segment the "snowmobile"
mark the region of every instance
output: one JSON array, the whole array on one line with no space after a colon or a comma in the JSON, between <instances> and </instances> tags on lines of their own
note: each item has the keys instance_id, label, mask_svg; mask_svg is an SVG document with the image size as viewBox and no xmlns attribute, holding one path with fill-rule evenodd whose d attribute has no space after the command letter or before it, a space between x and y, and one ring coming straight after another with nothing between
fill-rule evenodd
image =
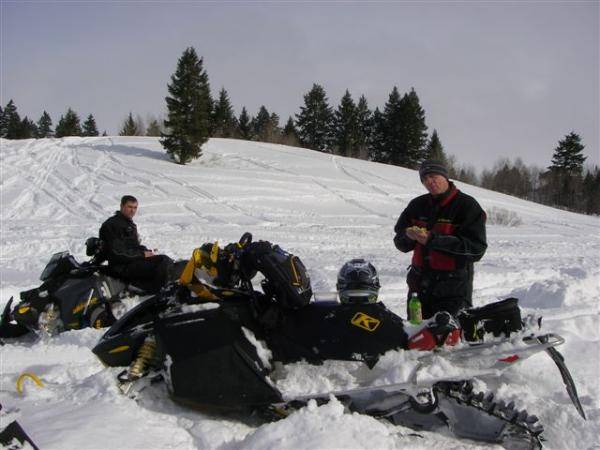
<instances>
[{"instance_id":1,"label":"snowmobile","mask_svg":"<svg viewBox=\"0 0 600 450\"><path fill-rule=\"evenodd\" d=\"M68 251L56 253L52 256L42 272L40 279L42 283L39 287L20 293L20 301L11 309L13 298L8 301L0 318L0 338L13 338L22 336L32 332L54 335L62 331L79 329L89 327L101 328L111 325L126 311L128 303L137 297L144 298L149 297L144 287L131 284L115 276L104 262L102 243L98 238L93 237L86 240L86 255L91 257L88 261L80 262Z\"/></svg>"},{"instance_id":2,"label":"snowmobile","mask_svg":"<svg viewBox=\"0 0 600 450\"><path fill-rule=\"evenodd\" d=\"M565 341L560 336L533 331L533 319L524 328L516 298L464 311L456 318L443 311L418 326L411 326L377 300L378 280L368 265L358 262L361 272L352 283L339 283L345 290L340 296L341 302L311 302L310 280L300 260L277 246L261 241L254 244L247 235L239 242L220 250L216 244L196 249L178 283L133 308L108 329L93 351L108 367L128 367L118 375L119 386L124 393L135 396L152 381L163 380L173 400L192 407L213 410L251 410L272 418L281 418L311 401L326 402L333 394L351 411L367 414L417 429L436 430L447 427L458 437L505 444L513 448L541 448L542 427L536 416L494 399L494 394L474 392L471 378L487 374L495 374L536 353L546 351L557 364L572 400L580 414L585 418L573 381L562 358L555 348ZM305 395L285 395L271 378L275 364L284 365L300 361L318 365L328 360L361 361L372 369L387 351L420 350L418 363L406 382ZM436 362L435 358L444 358L453 364L466 366L459 376L419 377ZM254 289L250 280L258 271L263 275L262 292ZM194 295L193 283L202 284L201 295ZM366 290L358 286L361 277L370 283ZM211 273L213 284L205 277L206 273Z\"/></svg>"}]
</instances>

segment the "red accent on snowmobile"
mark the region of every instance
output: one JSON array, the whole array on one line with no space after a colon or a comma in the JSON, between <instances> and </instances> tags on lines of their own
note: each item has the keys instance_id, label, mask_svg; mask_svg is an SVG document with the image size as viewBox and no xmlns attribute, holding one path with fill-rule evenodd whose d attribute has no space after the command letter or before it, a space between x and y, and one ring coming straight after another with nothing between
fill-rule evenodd
<instances>
[{"instance_id":1,"label":"red accent on snowmobile","mask_svg":"<svg viewBox=\"0 0 600 450\"><path fill-rule=\"evenodd\" d=\"M442 344L439 343L444 336L437 336L432 333L430 329L425 327L417 333L409 338L408 345L408 350L414 350L429 351L442 345L445 346L454 346L460 342L461 334L460 330L456 329L450 332L445 339Z\"/></svg>"},{"instance_id":2,"label":"red accent on snowmobile","mask_svg":"<svg viewBox=\"0 0 600 450\"><path fill-rule=\"evenodd\" d=\"M499 361L510 363L512 363L520 359L518 355L513 355L507 358L499 359Z\"/></svg>"}]
</instances>

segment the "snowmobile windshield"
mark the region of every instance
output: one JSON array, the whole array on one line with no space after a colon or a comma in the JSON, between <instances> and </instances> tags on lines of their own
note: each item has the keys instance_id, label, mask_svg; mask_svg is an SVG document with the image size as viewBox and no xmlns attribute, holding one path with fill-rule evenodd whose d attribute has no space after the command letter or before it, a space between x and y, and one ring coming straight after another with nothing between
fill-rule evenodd
<instances>
[{"instance_id":1,"label":"snowmobile windshield","mask_svg":"<svg viewBox=\"0 0 600 450\"><path fill-rule=\"evenodd\" d=\"M77 267L76 263L75 263L73 258L68 251L63 252L55 253L47 264L40 277L40 281L45 281L60 274L68 272L73 269Z\"/></svg>"}]
</instances>

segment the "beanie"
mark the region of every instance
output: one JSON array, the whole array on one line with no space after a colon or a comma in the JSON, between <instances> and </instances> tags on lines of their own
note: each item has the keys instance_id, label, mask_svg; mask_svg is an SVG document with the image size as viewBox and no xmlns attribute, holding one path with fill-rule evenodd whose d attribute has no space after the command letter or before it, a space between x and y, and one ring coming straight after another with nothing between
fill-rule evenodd
<instances>
[{"instance_id":1,"label":"beanie","mask_svg":"<svg viewBox=\"0 0 600 450\"><path fill-rule=\"evenodd\" d=\"M422 182L425 175L435 173L444 176L447 180L449 177L448 171L443 162L438 160L425 160L421 165L419 171L419 175Z\"/></svg>"}]
</instances>

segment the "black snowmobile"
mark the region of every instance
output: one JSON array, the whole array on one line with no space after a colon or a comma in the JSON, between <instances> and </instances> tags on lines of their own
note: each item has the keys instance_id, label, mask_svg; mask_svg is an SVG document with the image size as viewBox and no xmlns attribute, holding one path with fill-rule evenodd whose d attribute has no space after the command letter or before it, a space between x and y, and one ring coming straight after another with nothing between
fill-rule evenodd
<instances>
[{"instance_id":1,"label":"black snowmobile","mask_svg":"<svg viewBox=\"0 0 600 450\"><path fill-rule=\"evenodd\" d=\"M513 448L540 448L543 428L536 417L502 402L495 402L493 394L475 393L469 379L476 375L494 374L535 353L546 350L558 365L572 400L583 417L583 412L572 380L562 358L554 348L565 340L555 335L524 331L516 299L465 311L459 316L459 323L444 311L413 328L377 301L373 287L378 288L378 281L365 263L353 263L361 267L355 281L362 277L370 281L370 289L362 290L351 282L348 288L349 295L340 295L344 302L309 302L312 294L306 270L298 258L267 242L254 242L247 235L241 243L231 244L222 250L214 245L195 250L186 272L212 272L213 285L205 279L202 284L216 299L208 300L190 293L191 277L183 275L181 282L131 309L107 331L93 351L107 366L128 366L118 377L122 392L134 395L155 379L164 380L174 401L194 407L214 410L241 409L256 411L274 418L283 417L312 400L326 402L333 394L351 410L387 419L396 424L430 430L446 427L460 437L492 442L501 442ZM328 360L360 361L373 368L381 356L390 350L426 350L412 374L407 382L380 386L367 386L344 391L289 396L279 390L271 377L274 363L287 364L304 360L315 365ZM432 357L443 357L459 366L464 365L467 376L459 379L444 377L420 379L420 373L433 365ZM250 281L257 271L263 275L262 292L254 290ZM270 350L270 359L266 358L263 346ZM478 361L477 368L469 365L474 359ZM461 334L464 342L454 345Z\"/></svg>"},{"instance_id":2,"label":"black snowmobile","mask_svg":"<svg viewBox=\"0 0 600 450\"><path fill-rule=\"evenodd\" d=\"M42 283L39 287L20 293L20 301L11 309L13 298L8 301L0 318L0 338L13 338L22 336L32 332L41 332L53 335L63 331L89 327L102 328L113 324L127 309L127 299L139 296L149 296L143 286L135 286L115 276L104 262L102 243L98 238L93 237L86 240L86 254L91 259L80 263L67 250L53 255L40 276Z\"/></svg>"}]
</instances>

